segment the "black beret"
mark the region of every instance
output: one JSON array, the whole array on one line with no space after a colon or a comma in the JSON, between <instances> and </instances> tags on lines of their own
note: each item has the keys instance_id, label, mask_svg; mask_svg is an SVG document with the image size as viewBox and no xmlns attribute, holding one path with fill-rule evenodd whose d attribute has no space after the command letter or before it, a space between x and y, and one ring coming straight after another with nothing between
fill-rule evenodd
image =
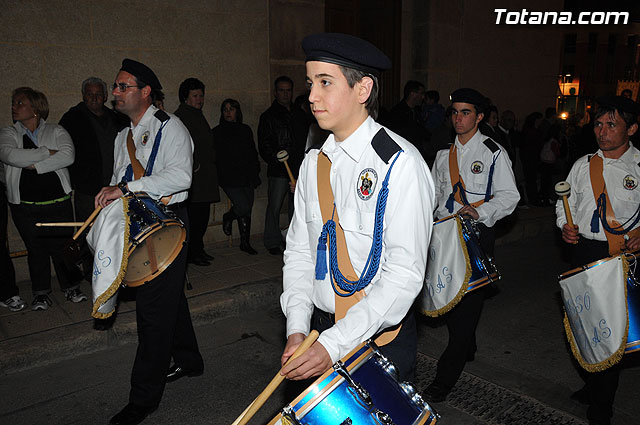
<instances>
[{"instance_id":1,"label":"black beret","mask_svg":"<svg viewBox=\"0 0 640 425\"><path fill-rule=\"evenodd\" d=\"M630 113L636 115L640 115L640 104L639 104L631 99L621 96L605 96L597 99L597 103L603 106L612 108L618 110L618 112L625 112Z\"/></svg>"},{"instance_id":2,"label":"black beret","mask_svg":"<svg viewBox=\"0 0 640 425\"><path fill-rule=\"evenodd\" d=\"M476 90L469 88L461 88L456 90L450 95L450 99L452 103L458 102L467 103L481 107L485 107L488 106L488 99Z\"/></svg>"},{"instance_id":3,"label":"black beret","mask_svg":"<svg viewBox=\"0 0 640 425\"><path fill-rule=\"evenodd\" d=\"M306 36L302 42L302 47L306 55L306 61L315 61L326 62L351 68L378 76L380 72L391 68L391 62L389 58L376 47L372 44L364 40L350 35L338 33L320 33Z\"/></svg>"},{"instance_id":4,"label":"black beret","mask_svg":"<svg viewBox=\"0 0 640 425\"><path fill-rule=\"evenodd\" d=\"M131 74L137 78L139 82L143 83L145 85L149 85L152 89L161 91L162 87L156 75L149 67L142 63L131 59L124 59L120 70L127 72Z\"/></svg>"}]
</instances>

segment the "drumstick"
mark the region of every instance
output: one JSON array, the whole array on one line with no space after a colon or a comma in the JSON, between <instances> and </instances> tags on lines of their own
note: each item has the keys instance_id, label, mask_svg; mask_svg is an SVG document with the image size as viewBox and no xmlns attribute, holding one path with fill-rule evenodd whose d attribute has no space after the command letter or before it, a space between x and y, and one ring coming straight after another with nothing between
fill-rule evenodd
<instances>
[{"instance_id":1,"label":"drumstick","mask_svg":"<svg viewBox=\"0 0 640 425\"><path fill-rule=\"evenodd\" d=\"M89 217L82 225L80 228L72 238L74 240L76 240L82 233L93 221L99 213L103 207L99 206L92 212L92 213Z\"/></svg>"},{"instance_id":2,"label":"drumstick","mask_svg":"<svg viewBox=\"0 0 640 425\"><path fill-rule=\"evenodd\" d=\"M562 198L567 223L571 228L575 228L572 217L568 201L568 196L570 195L571 187L569 183L565 181L560 181L555 186L555 191L558 196Z\"/></svg>"},{"instance_id":3,"label":"drumstick","mask_svg":"<svg viewBox=\"0 0 640 425\"><path fill-rule=\"evenodd\" d=\"M269 396L273 393L280 383L284 380L284 375L283 377L279 371L268 385L262 392L231 425L244 425L250 420L261 406L265 403ZM295 351L293 355L289 358L285 364L286 366L293 360L301 355L315 342L319 335L318 330L312 330L310 333L298 347Z\"/></svg>"},{"instance_id":4,"label":"drumstick","mask_svg":"<svg viewBox=\"0 0 640 425\"><path fill-rule=\"evenodd\" d=\"M35 224L38 227L76 227L80 226L84 224L83 222L39 222Z\"/></svg>"},{"instance_id":5,"label":"drumstick","mask_svg":"<svg viewBox=\"0 0 640 425\"><path fill-rule=\"evenodd\" d=\"M294 178L290 168L287 161L289 157L288 153L286 150L282 150L277 153L277 158L279 162L283 162L285 166L290 179L291 183L295 185L296 184L296 180Z\"/></svg>"}]
</instances>

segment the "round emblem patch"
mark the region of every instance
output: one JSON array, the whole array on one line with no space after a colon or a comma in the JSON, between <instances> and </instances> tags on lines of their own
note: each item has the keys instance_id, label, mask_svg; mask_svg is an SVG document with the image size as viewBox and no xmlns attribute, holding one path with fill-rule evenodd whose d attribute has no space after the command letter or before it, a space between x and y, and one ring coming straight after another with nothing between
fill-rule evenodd
<instances>
[{"instance_id":1,"label":"round emblem patch","mask_svg":"<svg viewBox=\"0 0 640 425\"><path fill-rule=\"evenodd\" d=\"M478 174L482 173L484 168L484 164L480 161L474 161L471 165L471 172L474 174Z\"/></svg>"},{"instance_id":2,"label":"round emblem patch","mask_svg":"<svg viewBox=\"0 0 640 425\"><path fill-rule=\"evenodd\" d=\"M145 145L146 145L149 139L150 133L149 131L145 131L142 138L142 144Z\"/></svg>"},{"instance_id":3,"label":"round emblem patch","mask_svg":"<svg viewBox=\"0 0 640 425\"><path fill-rule=\"evenodd\" d=\"M375 190L378 178L377 174L375 170L371 168L362 170L358 178L357 185L357 191L360 198L365 201L371 198Z\"/></svg>"},{"instance_id":4,"label":"round emblem patch","mask_svg":"<svg viewBox=\"0 0 640 425\"><path fill-rule=\"evenodd\" d=\"M638 185L638 181L635 176L631 175L626 175L623 180L623 184L624 188L628 190L632 190L636 188Z\"/></svg>"}]
</instances>

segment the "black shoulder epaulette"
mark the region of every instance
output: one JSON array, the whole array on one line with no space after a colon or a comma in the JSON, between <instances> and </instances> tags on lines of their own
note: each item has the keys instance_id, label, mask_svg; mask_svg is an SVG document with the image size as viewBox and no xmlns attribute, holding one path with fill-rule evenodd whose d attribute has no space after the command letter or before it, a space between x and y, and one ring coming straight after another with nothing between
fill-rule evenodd
<instances>
[{"instance_id":1,"label":"black shoulder epaulette","mask_svg":"<svg viewBox=\"0 0 640 425\"><path fill-rule=\"evenodd\" d=\"M162 122L164 122L170 118L168 114L165 111L158 109L154 115L156 118Z\"/></svg>"},{"instance_id":2,"label":"black shoulder epaulette","mask_svg":"<svg viewBox=\"0 0 640 425\"><path fill-rule=\"evenodd\" d=\"M378 155L384 162L388 164L392 156L396 153L401 150L401 147L388 135L384 129L380 129L374 137L371 142L372 146Z\"/></svg>"},{"instance_id":3,"label":"black shoulder epaulette","mask_svg":"<svg viewBox=\"0 0 640 425\"><path fill-rule=\"evenodd\" d=\"M324 143L316 143L308 148L305 152L305 154L309 153L310 150L316 149L320 150L323 144Z\"/></svg>"},{"instance_id":4,"label":"black shoulder epaulette","mask_svg":"<svg viewBox=\"0 0 640 425\"><path fill-rule=\"evenodd\" d=\"M486 147L490 149L492 153L495 153L500 150L499 146L493 140L489 138L488 138L482 143L484 143Z\"/></svg>"}]
</instances>

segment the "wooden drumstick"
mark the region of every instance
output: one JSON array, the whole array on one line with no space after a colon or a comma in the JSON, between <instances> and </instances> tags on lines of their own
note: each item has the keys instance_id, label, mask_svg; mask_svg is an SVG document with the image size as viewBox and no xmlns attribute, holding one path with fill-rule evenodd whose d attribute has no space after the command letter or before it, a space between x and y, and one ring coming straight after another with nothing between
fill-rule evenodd
<instances>
[{"instance_id":1,"label":"wooden drumstick","mask_svg":"<svg viewBox=\"0 0 640 425\"><path fill-rule=\"evenodd\" d=\"M269 384L262 392L245 410L231 425L244 425L252 418L257 411L266 401L284 379L279 370L278 372ZM298 347L295 351L293 355L289 358L285 364L286 366L293 360L301 355L315 342L319 335L318 330L312 330L310 333Z\"/></svg>"},{"instance_id":2,"label":"wooden drumstick","mask_svg":"<svg viewBox=\"0 0 640 425\"><path fill-rule=\"evenodd\" d=\"M103 207L99 206L92 212L92 213L89 217L82 225L80 228L72 238L74 240L76 240L82 233L93 221L97 216Z\"/></svg>"},{"instance_id":3,"label":"wooden drumstick","mask_svg":"<svg viewBox=\"0 0 640 425\"><path fill-rule=\"evenodd\" d=\"M83 222L39 222L35 224L38 227L76 227L80 226L84 224Z\"/></svg>"},{"instance_id":4,"label":"wooden drumstick","mask_svg":"<svg viewBox=\"0 0 640 425\"><path fill-rule=\"evenodd\" d=\"M571 187L569 183L565 181L560 181L555 186L555 191L558 196L562 198L566 218L569 225L573 228L574 226L570 209L568 202L568 196L570 195Z\"/></svg>"},{"instance_id":5,"label":"wooden drumstick","mask_svg":"<svg viewBox=\"0 0 640 425\"><path fill-rule=\"evenodd\" d=\"M291 182L294 186L296 184L296 180L294 178L290 168L287 161L289 157L289 153L285 150L281 150L276 155L279 162L283 162L285 166Z\"/></svg>"}]
</instances>

